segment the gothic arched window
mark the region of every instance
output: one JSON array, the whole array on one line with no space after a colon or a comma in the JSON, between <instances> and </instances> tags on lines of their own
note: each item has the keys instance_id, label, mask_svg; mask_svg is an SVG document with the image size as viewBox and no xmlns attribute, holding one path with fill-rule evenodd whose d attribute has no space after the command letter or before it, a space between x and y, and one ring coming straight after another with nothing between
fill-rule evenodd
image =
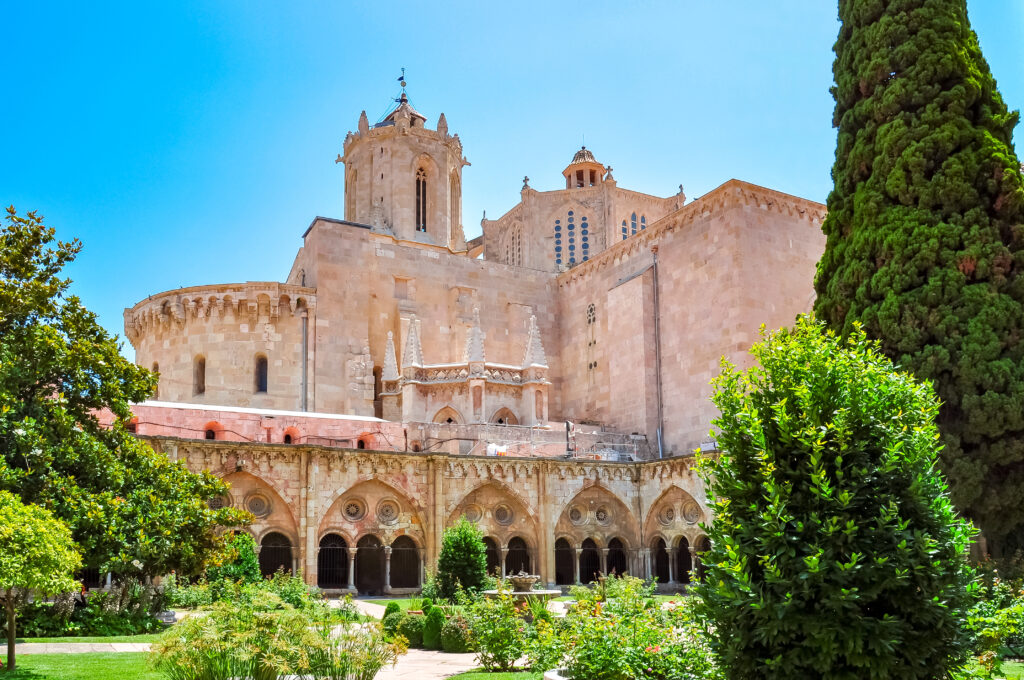
<instances>
[{"instance_id":1,"label":"gothic arched window","mask_svg":"<svg viewBox=\"0 0 1024 680\"><path fill-rule=\"evenodd\" d=\"M628 229L626 220L622 220L621 229L622 240L626 240L628 236Z\"/></svg>"},{"instance_id":2,"label":"gothic arched window","mask_svg":"<svg viewBox=\"0 0 1024 680\"><path fill-rule=\"evenodd\" d=\"M262 355L257 355L255 361L255 392L260 393L266 393L268 390L268 361L266 356Z\"/></svg>"},{"instance_id":3,"label":"gothic arched window","mask_svg":"<svg viewBox=\"0 0 1024 680\"><path fill-rule=\"evenodd\" d=\"M427 184L426 180L427 178L426 172L421 166L416 173L416 209L415 218L416 230L422 232L426 232L427 194L426 190Z\"/></svg>"},{"instance_id":4,"label":"gothic arched window","mask_svg":"<svg viewBox=\"0 0 1024 680\"><path fill-rule=\"evenodd\" d=\"M637 232L637 216L635 212L631 216L631 235L635 235Z\"/></svg>"},{"instance_id":5,"label":"gothic arched window","mask_svg":"<svg viewBox=\"0 0 1024 680\"><path fill-rule=\"evenodd\" d=\"M506 263L512 265L519 266L523 266L522 243L522 231L520 225L515 225L510 231L506 241Z\"/></svg>"},{"instance_id":6,"label":"gothic arched window","mask_svg":"<svg viewBox=\"0 0 1024 680\"><path fill-rule=\"evenodd\" d=\"M647 225L646 224L646 218L645 216L641 216L640 221L640 228L641 230L645 230Z\"/></svg>"}]
</instances>

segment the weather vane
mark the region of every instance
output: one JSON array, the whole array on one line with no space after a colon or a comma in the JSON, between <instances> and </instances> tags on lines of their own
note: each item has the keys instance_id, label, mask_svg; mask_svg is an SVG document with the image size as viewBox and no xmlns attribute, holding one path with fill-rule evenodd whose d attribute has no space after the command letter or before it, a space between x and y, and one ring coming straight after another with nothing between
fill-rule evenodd
<instances>
[{"instance_id":1,"label":"weather vane","mask_svg":"<svg viewBox=\"0 0 1024 680\"><path fill-rule=\"evenodd\" d=\"M398 80L398 81L402 89L402 94L405 95L405 90L407 84L405 78L405 69L403 66L400 71L402 72ZM401 101L400 100L395 101Z\"/></svg>"}]
</instances>

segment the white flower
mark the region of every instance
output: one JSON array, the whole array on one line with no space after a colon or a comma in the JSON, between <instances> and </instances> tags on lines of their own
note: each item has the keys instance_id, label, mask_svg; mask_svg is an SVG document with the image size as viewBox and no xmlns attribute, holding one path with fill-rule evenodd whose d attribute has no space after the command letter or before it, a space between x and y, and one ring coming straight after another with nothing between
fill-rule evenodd
<instances>
[{"instance_id":1,"label":"white flower","mask_svg":"<svg viewBox=\"0 0 1024 680\"><path fill-rule=\"evenodd\" d=\"M136 568L141 570L143 566L142 562L137 559L134 559L131 564L136 567Z\"/></svg>"}]
</instances>

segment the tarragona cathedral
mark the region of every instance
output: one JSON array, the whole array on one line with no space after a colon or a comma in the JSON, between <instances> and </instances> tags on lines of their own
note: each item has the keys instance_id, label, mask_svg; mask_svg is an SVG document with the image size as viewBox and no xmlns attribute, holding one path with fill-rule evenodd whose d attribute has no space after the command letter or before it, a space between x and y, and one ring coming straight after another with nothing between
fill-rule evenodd
<instances>
[{"instance_id":1,"label":"tarragona cathedral","mask_svg":"<svg viewBox=\"0 0 1024 680\"><path fill-rule=\"evenodd\" d=\"M158 451L224 478L231 492L215 502L249 510L263 571L294 570L329 592L398 593L415 591L437 559L444 529L462 517L478 524L486 538L489 569L496 573L531 572L551 588L591 580L599 574L632 573L676 589L697 576L709 515L704 487L694 469L695 449L712 450L710 385L722 356L744 366L760 326L782 327L811 306L815 264L823 248L823 205L733 179L689 203L682 190L665 198L623 188L589 148L580 148L548 190L523 182L518 203L498 218L482 220L482 236L466 240L461 215L464 148L442 113L432 129L403 93L393 111L371 126L364 111L336 159L344 167L344 218L316 217L308 227L286 280L195 286L152 295L124 311L125 329L139 363L160 373L155 399L135 406L134 430Z\"/></svg>"}]
</instances>

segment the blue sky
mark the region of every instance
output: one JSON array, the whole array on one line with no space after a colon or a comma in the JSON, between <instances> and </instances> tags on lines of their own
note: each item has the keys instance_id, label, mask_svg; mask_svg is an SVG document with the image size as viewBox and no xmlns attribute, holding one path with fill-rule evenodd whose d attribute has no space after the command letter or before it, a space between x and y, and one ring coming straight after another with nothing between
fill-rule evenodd
<instances>
[{"instance_id":1,"label":"blue sky","mask_svg":"<svg viewBox=\"0 0 1024 680\"><path fill-rule=\"evenodd\" d=\"M583 140L601 162L612 165L619 186L662 195L674 194L681 182L692 199L735 177L822 202L830 189L835 130L831 129L831 49L837 29L835 2L826 0L518 3L224 2L116 3L7 2L0 11L5 33L0 62L5 101L0 108L0 203L40 211L63 238L79 237L86 247L70 271L75 291L113 333L122 334L122 309L155 292L196 284L285 278L307 224L317 215L342 217L342 170L332 162L363 108L373 122L388 110L401 66L406 68L411 102L434 123L443 110L473 166L464 170L464 221L468 237L477 235L483 209L495 218L516 203L524 174L538 190L560 188L561 172ZM971 21L1010 108L1024 109L1024 4L1017 0L969 0Z\"/></svg>"}]
</instances>

